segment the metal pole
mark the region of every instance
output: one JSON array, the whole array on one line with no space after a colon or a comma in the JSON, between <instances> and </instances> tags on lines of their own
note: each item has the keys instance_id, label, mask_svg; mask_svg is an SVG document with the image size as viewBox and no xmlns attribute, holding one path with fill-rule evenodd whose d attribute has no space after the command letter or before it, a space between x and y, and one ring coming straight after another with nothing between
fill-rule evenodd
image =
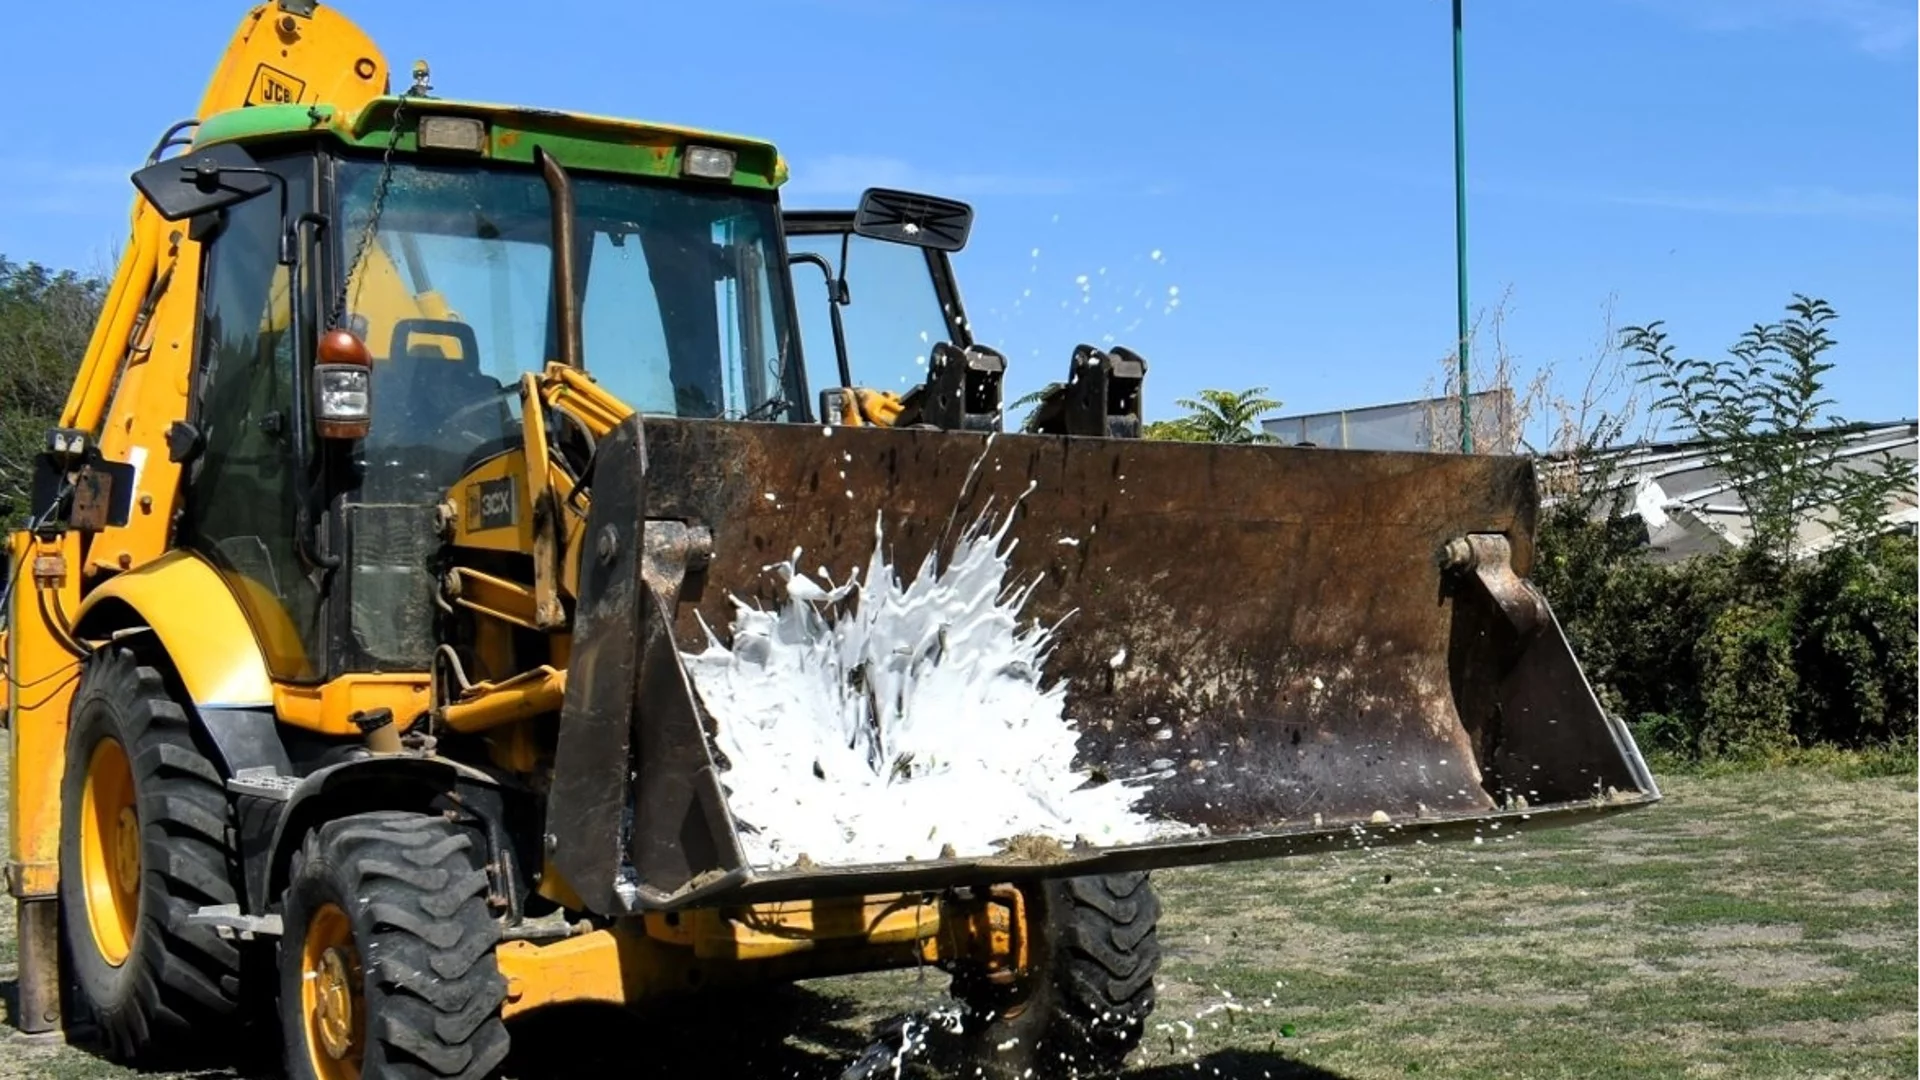
<instances>
[{"instance_id":1,"label":"metal pole","mask_svg":"<svg viewBox=\"0 0 1920 1080\"><path fill-rule=\"evenodd\" d=\"M1469 319L1466 236L1465 162L1462 21L1462 0L1452 0L1456 214L1457 298L1457 313L1461 431L1462 453L1473 453L1469 371Z\"/></svg>"}]
</instances>

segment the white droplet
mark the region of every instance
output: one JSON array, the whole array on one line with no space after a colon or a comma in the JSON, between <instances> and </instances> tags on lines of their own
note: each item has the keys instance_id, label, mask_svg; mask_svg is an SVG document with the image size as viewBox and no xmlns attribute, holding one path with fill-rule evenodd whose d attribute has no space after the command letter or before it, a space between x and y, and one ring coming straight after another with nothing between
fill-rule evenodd
<instances>
[{"instance_id":1,"label":"white droplet","mask_svg":"<svg viewBox=\"0 0 1920 1080\"><path fill-rule=\"evenodd\" d=\"M1076 277L1075 282L1083 287L1087 286L1089 279L1088 275L1082 274Z\"/></svg>"},{"instance_id":2,"label":"white droplet","mask_svg":"<svg viewBox=\"0 0 1920 1080\"><path fill-rule=\"evenodd\" d=\"M1030 251L1030 256L1034 258L1038 258L1041 252L1039 248L1035 247Z\"/></svg>"},{"instance_id":3,"label":"white droplet","mask_svg":"<svg viewBox=\"0 0 1920 1080\"><path fill-rule=\"evenodd\" d=\"M1177 297L1179 294L1179 287L1175 285L1173 286L1169 286L1167 295Z\"/></svg>"},{"instance_id":4,"label":"white droplet","mask_svg":"<svg viewBox=\"0 0 1920 1080\"><path fill-rule=\"evenodd\" d=\"M1150 254L1150 258L1155 261L1160 261L1162 258L1162 251L1159 249L1154 249Z\"/></svg>"}]
</instances>

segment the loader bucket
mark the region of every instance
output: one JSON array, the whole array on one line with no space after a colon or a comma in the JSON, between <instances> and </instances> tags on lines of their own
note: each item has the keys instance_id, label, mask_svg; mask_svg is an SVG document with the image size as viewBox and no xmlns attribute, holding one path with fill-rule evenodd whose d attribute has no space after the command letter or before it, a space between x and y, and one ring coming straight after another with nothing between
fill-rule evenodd
<instances>
[{"instance_id":1,"label":"loader bucket","mask_svg":"<svg viewBox=\"0 0 1920 1080\"><path fill-rule=\"evenodd\" d=\"M597 453L587 536L646 537L583 557L576 643L548 826L557 864L589 903L612 912L962 885L1186 865L1468 836L1484 830L1566 824L1655 802L1661 796L1627 730L1600 708L1550 608L1528 583L1537 495L1529 459L647 418L616 429ZM968 823L1008 813L1016 781L971 779L951 762L999 755L1041 763L1034 813L999 836L967 836ZM854 808L840 836L801 827L836 801ZM821 702L844 708L843 728L819 735ZM969 577L945 593L912 590L944 573ZM996 595L996 605L962 604L965 590Z\"/></svg>"}]
</instances>

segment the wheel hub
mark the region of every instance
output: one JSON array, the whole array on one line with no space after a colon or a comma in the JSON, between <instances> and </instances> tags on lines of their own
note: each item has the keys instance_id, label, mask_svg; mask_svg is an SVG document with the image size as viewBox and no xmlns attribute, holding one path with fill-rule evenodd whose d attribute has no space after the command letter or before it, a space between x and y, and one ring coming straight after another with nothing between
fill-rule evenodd
<instances>
[{"instance_id":1,"label":"wheel hub","mask_svg":"<svg viewBox=\"0 0 1920 1080\"><path fill-rule=\"evenodd\" d=\"M319 1080L358 1080L363 1054L364 1011L361 998L362 967L352 939L351 923L340 906L324 904L311 916L302 952L302 1002L306 1019L309 1059Z\"/></svg>"},{"instance_id":2,"label":"wheel hub","mask_svg":"<svg viewBox=\"0 0 1920 1080\"><path fill-rule=\"evenodd\" d=\"M322 1049L335 1060L343 1060L352 1048L351 1036L353 1015L352 993L348 973L348 961L339 948L328 948L323 955L319 966L315 1018Z\"/></svg>"},{"instance_id":3,"label":"wheel hub","mask_svg":"<svg viewBox=\"0 0 1920 1080\"><path fill-rule=\"evenodd\" d=\"M86 920L100 958L114 968L123 965L131 954L138 923L142 837L129 754L115 738L100 739L86 763L78 825L80 861L77 874L84 901Z\"/></svg>"},{"instance_id":4,"label":"wheel hub","mask_svg":"<svg viewBox=\"0 0 1920 1080\"><path fill-rule=\"evenodd\" d=\"M131 806L121 809L118 817L114 840L116 872L116 884L122 895L131 898L136 894L141 870L141 845L140 830L137 814Z\"/></svg>"}]
</instances>

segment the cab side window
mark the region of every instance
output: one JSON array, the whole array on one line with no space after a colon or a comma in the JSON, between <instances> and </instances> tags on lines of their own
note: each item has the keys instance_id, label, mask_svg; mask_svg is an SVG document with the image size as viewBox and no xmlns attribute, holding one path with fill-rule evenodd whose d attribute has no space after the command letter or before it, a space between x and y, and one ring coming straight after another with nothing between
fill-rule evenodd
<instances>
[{"instance_id":1,"label":"cab side window","mask_svg":"<svg viewBox=\"0 0 1920 1080\"><path fill-rule=\"evenodd\" d=\"M847 237L845 276L851 301L843 310L843 323L853 377L856 385L903 394L925 380L933 345L949 338L946 317L923 249L859 236ZM792 274L809 385L815 390L840 384L826 284L818 266L803 264L794 266ZM824 257L831 266L840 266L843 233L788 235L790 253L810 252Z\"/></svg>"}]
</instances>

